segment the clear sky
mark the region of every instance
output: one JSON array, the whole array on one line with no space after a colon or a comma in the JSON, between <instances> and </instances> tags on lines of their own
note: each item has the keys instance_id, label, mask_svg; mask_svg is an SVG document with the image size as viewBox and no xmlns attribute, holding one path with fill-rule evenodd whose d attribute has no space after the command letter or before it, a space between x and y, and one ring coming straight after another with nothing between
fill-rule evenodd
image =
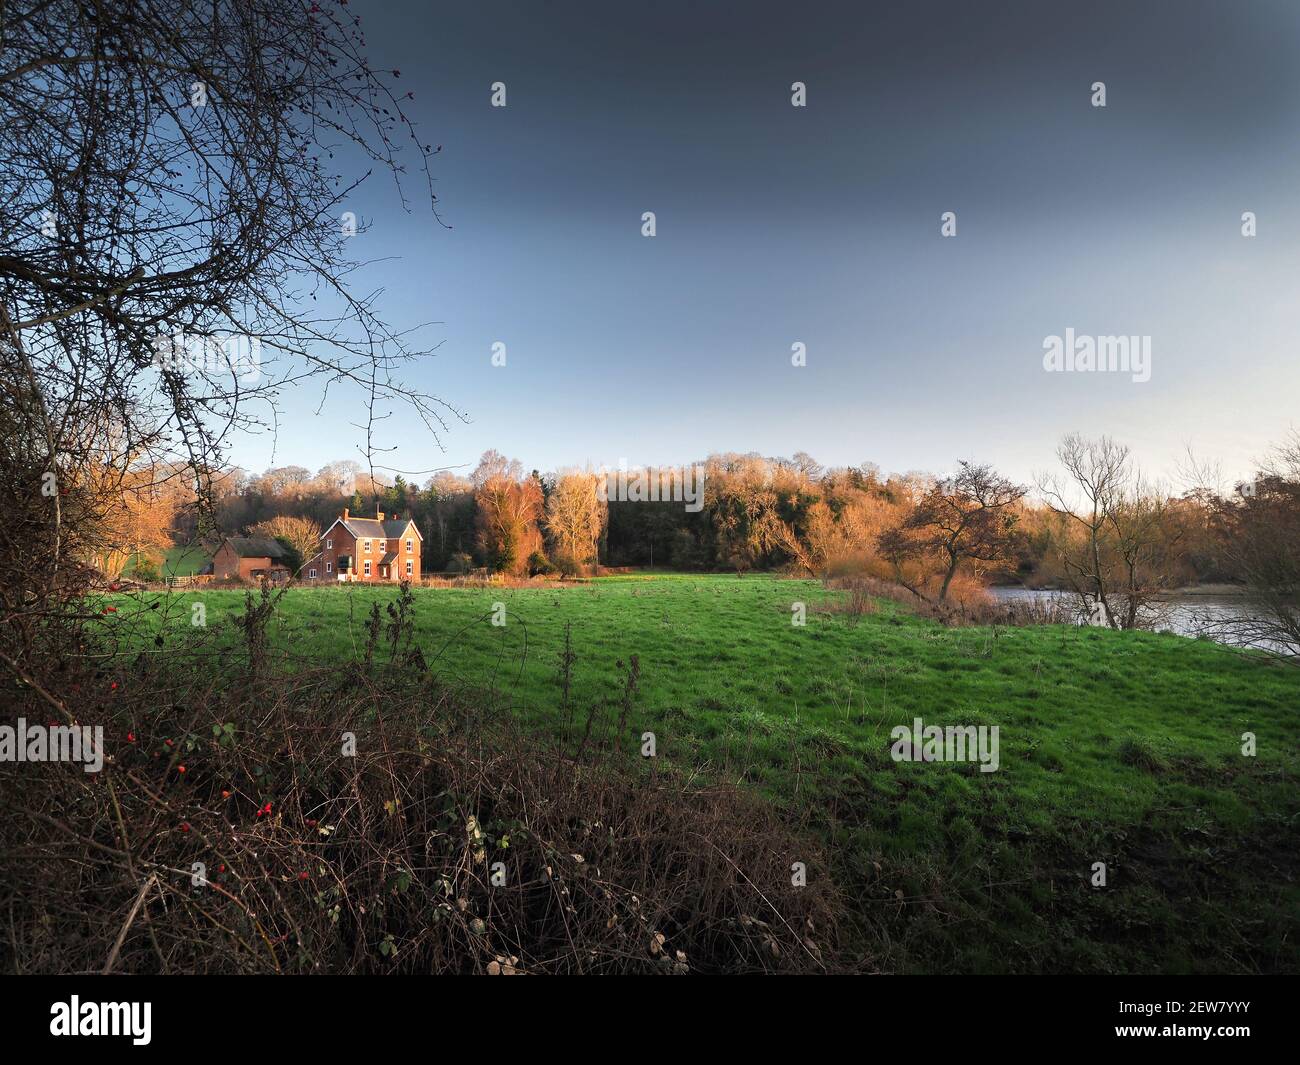
<instances>
[{"instance_id":1,"label":"clear sky","mask_svg":"<svg viewBox=\"0 0 1300 1065\"><path fill-rule=\"evenodd\" d=\"M372 177L350 205L372 228L356 238L358 258L385 258L359 275L358 288L383 287L388 319L402 327L428 321L439 352L412 370L410 381L468 412L438 446L401 410L386 423L393 465L409 470L466 465L491 446L533 467L689 462L714 451L808 452L827 465L873 461L887 471L948 471L960 457L990 462L1019 480L1047 467L1064 432L1108 433L1129 444L1152 473L1170 473L1188 445L1234 474L1300 422L1300 272L1300 6L1292 0L969 3L458 3L352 0L376 66L398 68L423 140L444 146L434 163L445 230L420 208L402 214L384 177ZM273 461L314 468L352 454L337 441L358 440L356 398L332 397L318 416L313 392L286 394ZM1137 384L1126 374L1048 374L1042 367L1044 337L1065 332L1151 336L1152 380ZM254 471L272 463L272 439L244 438L231 457ZM790 106L793 81L807 83L807 107ZM942 212L957 213L957 236L940 236ZM1257 213L1258 236L1242 237L1242 212ZM491 84L505 82L507 107L491 107ZM657 236L641 236L642 212L656 212ZM807 366L791 366L792 343L807 344ZM1091 106L1093 82L1106 83L1106 108ZM493 342L506 344L506 367L491 365Z\"/></svg>"}]
</instances>

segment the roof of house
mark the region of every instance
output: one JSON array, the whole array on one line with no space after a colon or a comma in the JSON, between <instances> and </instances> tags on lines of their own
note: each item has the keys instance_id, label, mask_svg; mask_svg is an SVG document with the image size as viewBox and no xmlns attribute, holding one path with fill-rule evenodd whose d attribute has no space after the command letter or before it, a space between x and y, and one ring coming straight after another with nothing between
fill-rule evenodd
<instances>
[{"instance_id":1,"label":"roof of house","mask_svg":"<svg viewBox=\"0 0 1300 1065\"><path fill-rule=\"evenodd\" d=\"M264 557L270 559L285 559L289 557L285 547L273 538L259 536L257 537L230 537L225 541L236 555L240 557Z\"/></svg>"},{"instance_id":2,"label":"roof of house","mask_svg":"<svg viewBox=\"0 0 1300 1065\"><path fill-rule=\"evenodd\" d=\"M389 519L381 522L374 518L361 518L351 515L345 519L340 517L326 530L327 534L335 525L342 524L348 532L358 539L377 539L400 538L409 526L413 525L413 519ZM419 535L418 527L415 534Z\"/></svg>"},{"instance_id":3,"label":"roof of house","mask_svg":"<svg viewBox=\"0 0 1300 1065\"><path fill-rule=\"evenodd\" d=\"M390 551L383 556L379 561L379 565L388 565L398 558L398 553Z\"/></svg>"}]
</instances>

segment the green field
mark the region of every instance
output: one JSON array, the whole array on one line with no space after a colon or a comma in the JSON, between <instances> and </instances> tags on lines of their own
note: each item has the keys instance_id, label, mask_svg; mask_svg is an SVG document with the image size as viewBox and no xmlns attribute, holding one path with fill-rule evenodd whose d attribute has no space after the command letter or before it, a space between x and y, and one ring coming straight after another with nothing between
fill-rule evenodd
<instances>
[{"instance_id":1,"label":"green field","mask_svg":"<svg viewBox=\"0 0 1300 1065\"><path fill-rule=\"evenodd\" d=\"M175 576L189 576L197 573L208 560L209 554L200 546L179 546L167 549L160 557L155 553L149 556L157 563L159 574L164 577ZM122 577L133 577L141 556L137 555L128 560L122 571Z\"/></svg>"},{"instance_id":2,"label":"green field","mask_svg":"<svg viewBox=\"0 0 1300 1065\"><path fill-rule=\"evenodd\" d=\"M560 587L416 590L416 643L434 674L505 706L538 733L577 740L595 707L594 732L614 727L630 655L639 656L640 686L620 742L634 753L644 731L655 732L659 757L700 770L701 777L748 782L830 843L831 867L809 873L832 878L852 900L863 950L892 971L1296 971L1297 855L1296 721L1300 710L1300 671L1213 644L1174 636L1067 627L946 629L888 602L861 619L828 609L837 598L816 583L760 577L656 576L603 579ZM307 661L346 664L364 653L369 604L394 600L396 588L290 589L271 624L275 645ZM897 763L889 757L890 729L920 716L927 724L996 725L1000 730L1000 769L982 774L974 764ZM207 591L171 596L143 615L166 647L198 642L237 647L244 592ZM570 721L562 710L557 670L568 625L574 654ZM193 601L205 603L207 628L190 625ZM1108 866L1107 887L1089 883L1095 861ZM794 602L807 603L807 625L792 625ZM1257 757L1240 752L1246 731L1257 735ZM129 626L133 612L125 605L106 624ZM490 623L497 602L505 604L505 625Z\"/></svg>"}]
</instances>

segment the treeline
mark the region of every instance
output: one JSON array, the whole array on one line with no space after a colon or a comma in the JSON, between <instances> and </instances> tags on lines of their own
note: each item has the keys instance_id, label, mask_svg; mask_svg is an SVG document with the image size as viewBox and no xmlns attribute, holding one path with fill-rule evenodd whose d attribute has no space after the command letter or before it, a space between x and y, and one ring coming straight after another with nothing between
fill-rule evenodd
<instances>
[{"instance_id":1,"label":"treeline","mask_svg":"<svg viewBox=\"0 0 1300 1065\"><path fill-rule=\"evenodd\" d=\"M475 566L518 573L578 570L598 564L611 567L650 566L702 571L779 569L798 560L790 539L824 535L828 512L843 549L819 540L819 551L835 554L847 566L855 547L867 548L872 537L904 514L926 482L918 475L883 478L873 466L825 470L803 453L787 460L735 454L712 455L702 462L702 507L689 509L681 501L620 500L613 483L602 493L603 474L586 469L543 473L489 450L467 477L444 471L416 486L402 477L370 476L352 462L330 463L315 474L302 467L276 468L257 476L235 468L214 478L215 528L221 534L241 533L283 517L305 518L324 529L346 505L354 513L411 515L423 535L425 572ZM172 530L178 542L193 540L200 530L191 512L179 507ZM678 471L651 469L637 472L666 480Z\"/></svg>"},{"instance_id":2,"label":"treeline","mask_svg":"<svg viewBox=\"0 0 1300 1065\"><path fill-rule=\"evenodd\" d=\"M650 566L702 571L797 570L821 576L864 574L902 583L920 597L943 599L968 583L998 581L1090 590L1102 604L1123 592L1129 607L1138 595L1194 583L1246 581L1244 562L1224 534L1242 494L1198 484L1176 493L1146 481L1125 447L1071 435L1059 448L1059 474L1046 475L1032 486L1015 484L987 466L965 461L947 478L921 473L883 475L874 464L825 468L804 452L785 459L733 453L712 455L700 463L703 492L696 508L678 501L620 500L613 479L603 492L605 475L588 469L543 473L489 450L467 477L444 471L417 485L402 478L371 477L352 462L334 462L313 473L303 467L282 467L257 475L234 469L214 478L213 506L216 534L275 529L274 519L303 518L318 530L327 527L346 505L354 513L412 516L423 534L425 572L488 568L522 575L607 567ZM186 543L199 533L193 513L181 500L175 508L171 535Z\"/></svg>"},{"instance_id":3,"label":"treeline","mask_svg":"<svg viewBox=\"0 0 1300 1065\"><path fill-rule=\"evenodd\" d=\"M1112 440L1071 434L1058 446L1056 472L1040 475L1032 486L1014 483L987 465L963 460L948 477L917 473L883 476L875 465L824 468L803 452L788 459L736 454L713 455L689 471L661 469L539 472L489 450L467 478L443 471L420 484L363 475L354 463L331 463L316 473L290 466L254 475L235 469L208 474L202 496L181 468L139 467L102 484L82 478L71 495L61 496L67 514L94 503L75 552L112 578L132 559L155 557L176 543L215 547L221 536L248 533L277 537L301 561L315 553L321 534L346 506L354 513L412 517L423 535L423 572L465 573L478 568L519 576L591 573L596 567L655 567L702 571L778 570L830 579L864 577L885 580L942 611L1000 581L1071 592L1080 616L1117 629L1153 627L1166 592L1198 583L1239 584L1263 607L1236 639L1300 649L1300 436L1278 447L1247 482L1228 487L1196 470L1180 493L1147 479L1126 447ZM136 569L144 579L157 572L156 560ZM685 499L666 486L690 484Z\"/></svg>"}]
</instances>

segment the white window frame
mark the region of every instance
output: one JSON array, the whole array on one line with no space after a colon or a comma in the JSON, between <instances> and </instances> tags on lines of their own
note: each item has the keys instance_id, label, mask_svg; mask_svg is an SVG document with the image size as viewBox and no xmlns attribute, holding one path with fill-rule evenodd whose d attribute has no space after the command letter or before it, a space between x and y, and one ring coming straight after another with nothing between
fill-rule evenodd
<instances>
[{"instance_id":1,"label":"white window frame","mask_svg":"<svg viewBox=\"0 0 1300 1065\"><path fill-rule=\"evenodd\" d=\"M309 579L316 579L317 575L317 571L314 567L309 570Z\"/></svg>"},{"instance_id":2,"label":"white window frame","mask_svg":"<svg viewBox=\"0 0 1300 1065\"><path fill-rule=\"evenodd\" d=\"M332 573L332 561L325 561L325 571L327 575Z\"/></svg>"},{"instance_id":3,"label":"white window frame","mask_svg":"<svg viewBox=\"0 0 1300 1065\"><path fill-rule=\"evenodd\" d=\"M333 546L332 539L326 539L326 550L332 550Z\"/></svg>"},{"instance_id":4,"label":"white window frame","mask_svg":"<svg viewBox=\"0 0 1300 1065\"><path fill-rule=\"evenodd\" d=\"M364 562L364 570L363 572L365 576L371 576L371 560L367 559Z\"/></svg>"},{"instance_id":5,"label":"white window frame","mask_svg":"<svg viewBox=\"0 0 1300 1065\"><path fill-rule=\"evenodd\" d=\"M410 559L406 559L406 574L408 577L413 575L413 561Z\"/></svg>"},{"instance_id":6,"label":"white window frame","mask_svg":"<svg viewBox=\"0 0 1300 1065\"><path fill-rule=\"evenodd\" d=\"M365 539L363 542L364 545L363 552L368 554L371 553L372 547L372 539Z\"/></svg>"},{"instance_id":7,"label":"white window frame","mask_svg":"<svg viewBox=\"0 0 1300 1065\"><path fill-rule=\"evenodd\" d=\"M386 553L386 539L382 539L378 541L378 553L382 555Z\"/></svg>"},{"instance_id":8,"label":"white window frame","mask_svg":"<svg viewBox=\"0 0 1300 1065\"><path fill-rule=\"evenodd\" d=\"M406 550L408 554L413 552L413 539L409 538L406 541Z\"/></svg>"}]
</instances>

